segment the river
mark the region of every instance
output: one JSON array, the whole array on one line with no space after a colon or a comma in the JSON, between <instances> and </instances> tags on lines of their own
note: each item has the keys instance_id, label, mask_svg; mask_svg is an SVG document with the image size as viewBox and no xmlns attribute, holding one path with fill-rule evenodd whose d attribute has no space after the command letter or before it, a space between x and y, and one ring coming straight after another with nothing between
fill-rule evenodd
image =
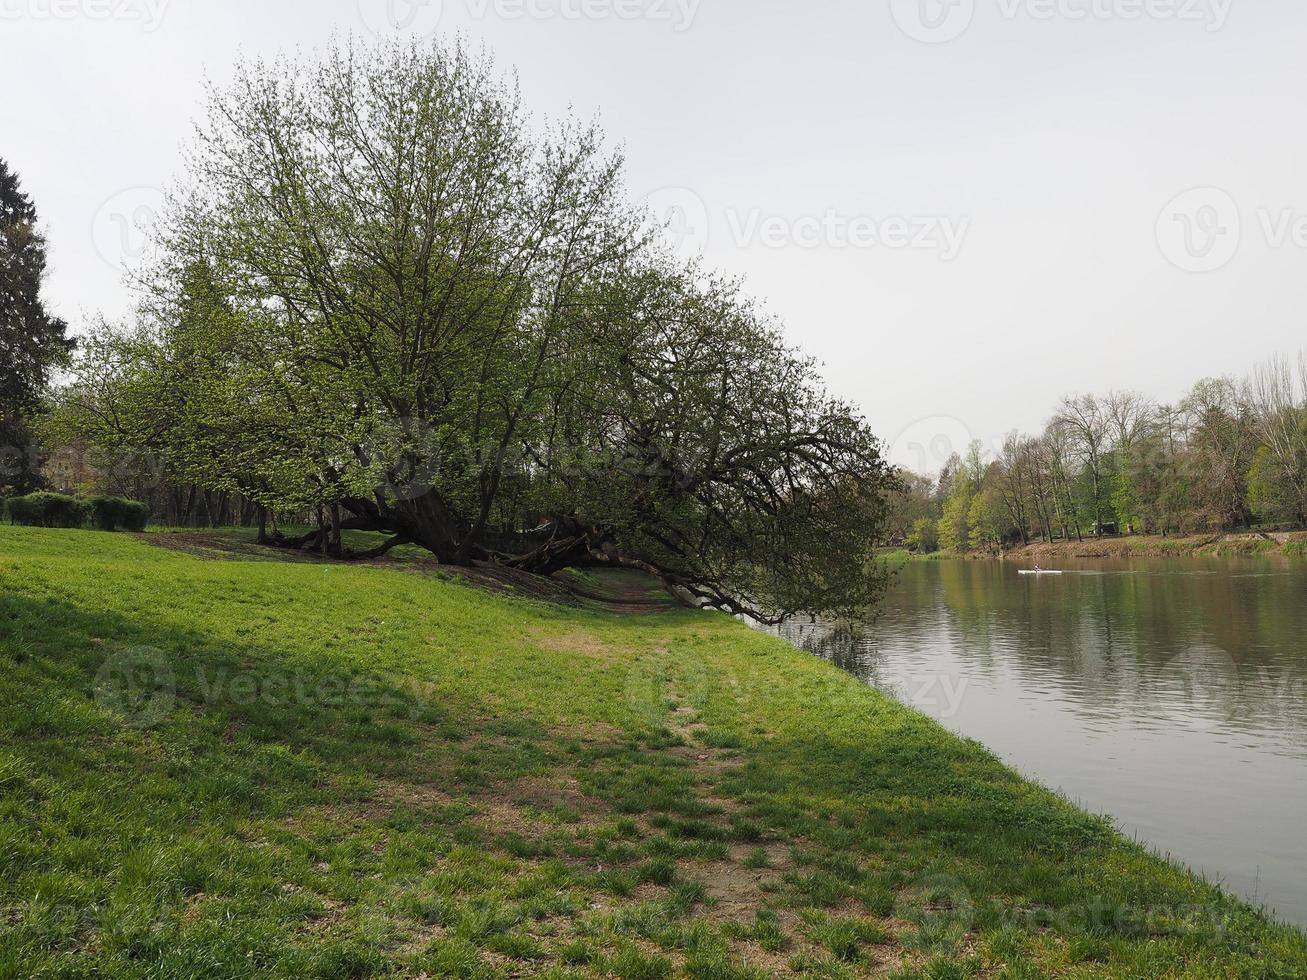
<instances>
[{"instance_id":1,"label":"river","mask_svg":"<svg viewBox=\"0 0 1307 980\"><path fill-rule=\"evenodd\" d=\"M1062 561L1063 576L1019 576L1013 563L953 561L909 563L899 574L874 625L853 631L803 619L781 626L781 635L932 716L947 728L985 744L1019 772L1061 792L1088 810L1112 816L1122 830L1294 923L1307 925L1307 564L1283 560Z\"/></svg>"}]
</instances>

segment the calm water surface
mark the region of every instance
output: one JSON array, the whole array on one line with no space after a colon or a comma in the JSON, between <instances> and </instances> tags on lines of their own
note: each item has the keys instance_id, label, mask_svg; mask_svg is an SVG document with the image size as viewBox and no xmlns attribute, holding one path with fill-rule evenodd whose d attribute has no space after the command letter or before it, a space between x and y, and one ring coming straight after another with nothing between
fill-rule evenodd
<instances>
[{"instance_id":1,"label":"calm water surface","mask_svg":"<svg viewBox=\"0 0 1307 980\"><path fill-rule=\"evenodd\" d=\"M1123 830L1298 924L1307 924L1307 564L1276 561L1062 562L1068 575L1021 577L1011 562L917 562L904 567L876 625L852 633L817 622L793 622L780 629L783 636L935 717L948 728L986 744L1015 769L1061 791L1087 809L1112 815Z\"/></svg>"}]
</instances>

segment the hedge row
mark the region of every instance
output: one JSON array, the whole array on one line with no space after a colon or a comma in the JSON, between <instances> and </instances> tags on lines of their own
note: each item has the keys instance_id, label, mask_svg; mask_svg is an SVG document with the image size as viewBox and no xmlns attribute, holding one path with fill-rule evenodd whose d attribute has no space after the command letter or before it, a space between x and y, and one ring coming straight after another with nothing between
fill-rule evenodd
<instances>
[{"instance_id":1,"label":"hedge row","mask_svg":"<svg viewBox=\"0 0 1307 980\"><path fill-rule=\"evenodd\" d=\"M144 531L150 513L147 504L114 497L99 496L85 502L64 494L40 492L8 500L6 507L9 519L13 524L53 528L81 528L88 525L99 530L112 531L120 528L131 531Z\"/></svg>"}]
</instances>

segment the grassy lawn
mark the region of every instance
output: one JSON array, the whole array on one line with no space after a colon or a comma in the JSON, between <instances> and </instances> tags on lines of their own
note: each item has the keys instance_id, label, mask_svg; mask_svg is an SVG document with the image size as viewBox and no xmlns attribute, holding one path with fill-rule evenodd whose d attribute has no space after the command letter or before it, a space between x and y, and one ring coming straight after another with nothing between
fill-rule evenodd
<instances>
[{"instance_id":1,"label":"grassy lawn","mask_svg":"<svg viewBox=\"0 0 1307 980\"><path fill-rule=\"evenodd\" d=\"M0 526L0 977L496 977L739 978L797 974L818 977L1298 977L1307 976L1307 940L1121 838L1110 826L1012 774L979 745L962 741L828 665L720 615L677 610L638 615L545 604L442 579L403 554L388 568L159 547L147 537Z\"/></svg>"}]
</instances>

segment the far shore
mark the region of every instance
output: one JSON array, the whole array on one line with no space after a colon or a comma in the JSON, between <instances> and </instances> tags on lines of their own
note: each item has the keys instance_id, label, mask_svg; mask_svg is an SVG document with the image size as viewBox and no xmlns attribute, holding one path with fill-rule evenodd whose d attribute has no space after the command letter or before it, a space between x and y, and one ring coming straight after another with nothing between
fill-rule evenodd
<instances>
[{"instance_id":1,"label":"far shore","mask_svg":"<svg viewBox=\"0 0 1307 980\"><path fill-rule=\"evenodd\" d=\"M1102 559L1187 557L1307 557L1307 531L1279 532L1260 532L1252 531L1179 536L1141 535L1087 536L1082 540L1041 541L1014 547L1000 554L979 551L963 555L941 552L922 554L902 549L884 549L882 557L913 560L956 559L1001 559L1013 561L1040 561L1051 558Z\"/></svg>"}]
</instances>

